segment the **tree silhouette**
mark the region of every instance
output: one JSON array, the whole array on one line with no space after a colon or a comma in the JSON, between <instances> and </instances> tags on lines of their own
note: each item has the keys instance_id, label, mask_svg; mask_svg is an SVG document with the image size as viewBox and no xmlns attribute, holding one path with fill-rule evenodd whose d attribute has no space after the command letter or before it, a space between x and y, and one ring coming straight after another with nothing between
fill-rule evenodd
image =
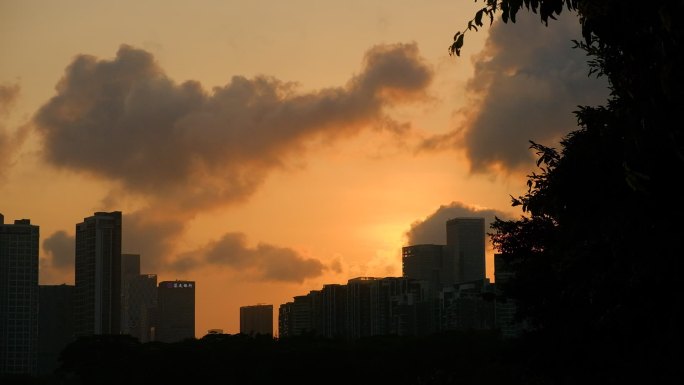
<instances>
[{"instance_id":1,"label":"tree silhouette","mask_svg":"<svg viewBox=\"0 0 684 385\"><path fill-rule=\"evenodd\" d=\"M534 143L530 147L537 151L539 172L529 175L527 194L513 199L513 206L521 206L525 215L520 220L508 221L497 220L493 225L493 243L514 269L516 276L504 290L519 303L519 315L529 322L533 332L528 336L547 378L557 381L624 381L672 382L681 377L682 313L680 291L681 251L677 241L682 231L682 194L674 182L684 174L684 154L680 113L683 107L682 72L684 68L681 18L684 8L684 1L551 0L547 1L513 0L487 0L462 33L458 31L448 51L459 56L467 30L476 30L499 15L504 22L514 21L518 11L527 10L539 14L541 21L552 27L550 20L562 12L575 11L582 26L582 38L575 44L589 54L590 73L608 77L611 94L605 106L581 107L577 110L578 129L565 137L558 150Z\"/></svg>"}]
</instances>

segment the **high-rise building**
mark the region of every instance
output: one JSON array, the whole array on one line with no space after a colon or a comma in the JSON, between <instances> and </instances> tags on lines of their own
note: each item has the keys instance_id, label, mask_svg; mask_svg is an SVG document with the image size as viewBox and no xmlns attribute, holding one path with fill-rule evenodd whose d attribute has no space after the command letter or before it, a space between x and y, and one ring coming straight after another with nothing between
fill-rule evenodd
<instances>
[{"instance_id":1,"label":"high-rise building","mask_svg":"<svg viewBox=\"0 0 684 385\"><path fill-rule=\"evenodd\" d=\"M128 254L122 253L121 256L121 334L132 334L131 331L132 326L131 324L133 315L130 313L134 310L130 303L132 292L130 283L140 275L140 254Z\"/></svg>"},{"instance_id":2,"label":"high-rise building","mask_svg":"<svg viewBox=\"0 0 684 385\"><path fill-rule=\"evenodd\" d=\"M410 279L427 281L433 284L435 289L439 289L443 286L453 285L456 281L456 269L453 263L449 264L453 260L448 248L444 245L428 244L420 244L407 246L402 248L402 266L403 276Z\"/></svg>"},{"instance_id":3,"label":"high-rise building","mask_svg":"<svg viewBox=\"0 0 684 385\"><path fill-rule=\"evenodd\" d=\"M163 281L159 283L158 290L158 316L155 340L165 342L175 342L190 338L195 338L195 291L196 285L194 281Z\"/></svg>"},{"instance_id":4,"label":"high-rise building","mask_svg":"<svg viewBox=\"0 0 684 385\"><path fill-rule=\"evenodd\" d=\"M0 213L0 374L36 374L37 368L38 295L39 227L31 224L29 219L14 220L14 224L4 224L4 218Z\"/></svg>"},{"instance_id":5,"label":"high-rise building","mask_svg":"<svg viewBox=\"0 0 684 385\"><path fill-rule=\"evenodd\" d=\"M244 306L240 307L240 333L248 335L255 335L259 334L266 335L273 335L273 305L261 304L256 304L258 305Z\"/></svg>"},{"instance_id":6,"label":"high-rise building","mask_svg":"<svg viewBox=\"0 0 684 385\"><path fill-rule=\"evenodd\" d=\"M121 259L122 215L120 211L114 212L96 212L93 216L85 218L83 222L76 225L75 269L75 296L74 311L75 331L77 336L85 336L97 334L119 334L121 327Z\"/></svg>"},{"instance_id":7,"label":"high-rise building","mask_svg":"<svg viewBox=\"0 0 684 385\"><path fill-rule=\"evenodd\" d=\"M372 335L371 292L371 288L379 278L369 277L360 277L348 280L347 288L347 337L351 339L357 339L370 336Z\"/></svg>"},{"instance_id":8,"label":"high-rise building","mask_svg":"<svg viewBox=\"0 0 684 385\"><path fill-rule=\"evenodd\" d=\"M479 281L485 279L485 229L484 218L455 218L447 221L446 225L447 233L447 246L449 249L456 268L456 283L474 281Z\"/></svg>"},{"instance_id":9,"label":"high-rise building","mask_svg":"<svg viewBox=\"0 0 684 385\"><path fill-rule=\"evenodd\" d=\"M292 313L293 313L294 302L287 302L279 306L278 321L278 338L285 338L294 336L294 329Z\"/></svg>"},{"instance_id":10,"label":"high-rise building","mask_svg":"<svg viewBox=\"0 0 684 385\"><path fill-rule=\"evenodd\" d=\"M524 329L524 323L516 318L517 309L517 305L515 300L505 295L505 287L516 276L510 265L503 255L497 253L494 257L495 283L496 290L495 311L495 325L503 337L507 338L520 336Z\"/></svg>"},{"instance_id":11,"label":"high-rise building","mask_svg":"<svg viewBox=\"0 0 684 385\"><path fill-rule=\"evenodd\" d=\"M444 288L440 293L439 303L441 319L441 330L480 330L493 329L495 326L495 297L494 286L490 283L488 279L477 281L469 281L454 285L448 288Z\"/></svg>"},{"instance_id":12,"label":"high-rise building","mask_svg":"<svg viewBox=\"0 0 684 385\"><path fill-rule=\"evenodd\" d=\"M342 338L346 337L346 324L347 286L339 284L328 284L323 286L322 292L322 305L323 331L323 335L329 338Z\"/></svg>"},{"instance_id":13,"label":"high-rise building","mask_svg":"<svg viewBox=\"0 0 684 385\"><path fill-rule=\"evenodd\" d=\"M291 335L296 336L312 333L313 327L312 321L313 317L312 301L312 297L308 295L294 296L290 315Z\"/></svg>"},{"instance_id":14,"label":"high-rise building","mask_svg":"<svg viewBox=\"0 0 684 385\"><path fill-rule=\"evenodd\" d=\"M39 334L38 343L38 374L48 374L53 373L58 366L58 360L60 352L70 343L74 340L74 321L73 306L74 286L64 284L60 285L39 285L39 304L38 327Z\"/></svg>"},{"instance_id":15,"label":"high-rise building","mask_svg":"<svg viewBox=\"0 0 684 385\"><path fill-rule=\"evenodd\" d=\"M148 342L152 340L152 331L155 326L157 303L157 274L143 274L128 278L125 282L125 294L123 300L125 328L121 331L136 338L141 342Z\"/></svg>"}]
</instances>

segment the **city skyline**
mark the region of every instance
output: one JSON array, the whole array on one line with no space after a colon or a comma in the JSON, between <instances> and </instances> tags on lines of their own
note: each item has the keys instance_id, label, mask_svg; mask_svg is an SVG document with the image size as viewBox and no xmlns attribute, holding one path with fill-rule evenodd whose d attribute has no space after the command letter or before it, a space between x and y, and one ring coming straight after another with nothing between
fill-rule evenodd
<instances>
[{"instance_id":1,"label":"city skyline","mask_svg":"<svg viewBox=\"0 0 684 385\"><path fill-rule=\"evenodd\" d=\"M287 4L204 3L205 7L173 2L94 4L72 1L56 4L9 1L1 5L3 63L0 67L0 211L10 218L29 218L41 227L40 284L73 284L73 224L92 212L120 210L124 213L122 252L141 254L141 272L158 274L158 282L203 277L197 292L196 336L216 327L233 334L240 328L233 309L256 303L281 303L310 290L364 276L400 276L402 247L410 244L443 242L443 216L513 217L521 214L510 206L509 196L523 192L525 175L534 168L533 154L527 149L528 138L551 144L575 126L571 111L578 105L602 100L607 93L603 84L586 78L585 56L569 47L580 31L575 19L564 17L540 37L538 20L521 17L513 35L500 23L471 36L459 60L449 57L446 49L454 32L469 19L477 5L435 1L421 6L373 1L341 5L324 5L311 1ZM486 112L493 106L528 117L540 113L539 122L513 117L503 121ZM521 81L529 85L530 94L509 97ZM487 249L487 276L492 278L492 249ZM515 124L516 137L499 127ZM498 60L486 61L496 51ZM546 96L535 100L535 90Z\"/></svg>"},{"instance_id":2,"label":"city skyline","mask_svg":"<svg viewBox=\"0 0 684 385\"><path fill-rule=\"evenodd\" d=\"M125 231L122 225L123 212L96 212L76 225L77 235L75 242L77 283L75 287L73 338L104 334L128 334L143 342L155 341L174 342L187 338L197 338L202 335L196 331L195 292L197 286L195 281L179 280L160 282L157 288L157 274L140 274L141 255L121 252L121 239ZM313 290L307 295L294 296L294 302L281 303L278 316L274 317L274 305L262 304L239 306L240 334L274 334L273 330L282 330L284 319L283 306L294 306L295 313L314 305L309 297L316 292L324 302L330 288L336 286L350 287L350 295L355 292L352 288L385 281L401 279L408 280L402 285L416 285L426 291L423 295L433 296L442 290L458 290L459 285L478 281L489 286L489 279L485 279L485 266L477 264L484 256L484 217L458 217L445 220L446 235L443 244L418 244L404 247L402 277L350 277L344 285L329 283L323 285L323 290ZM38 226L33 225L35 232L32 237L34 257L37 261ZM321 325L315 331L333 338L335 332L328 332L332 326ZM307 319L306 326L295 327L294 336L306 332L312 327ZM15 220L15 226L30 225L30 219ZM41 285L45 290L62 286ZM215 328L206 330L209 335L213 331L224 329ZM37 279L39 271L36 265L34 273ZM52 303L46 302L46 306L55 307ZM342 311L329 309L334 314ZM325 308L338 305L322 305ZM342 310L343 318L348 310ZM434 256L433 247L439 254ZM379 334L389 333L388 329Z\"/></svg>"}]
</instances>

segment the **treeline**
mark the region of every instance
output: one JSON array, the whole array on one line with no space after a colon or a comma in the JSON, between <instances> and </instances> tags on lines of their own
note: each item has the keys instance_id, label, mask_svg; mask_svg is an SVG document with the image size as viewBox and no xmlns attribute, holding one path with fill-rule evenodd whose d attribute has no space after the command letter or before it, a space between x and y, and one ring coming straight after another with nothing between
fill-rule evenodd
<instances>
[{"instance_id":1,"label":"treeline","mask_svg":"<svg viewBox=\"0 0 684 385\"><path fill-rule=\"evenodd\" d=\"M528 376L523 363L518 361L520 345L515 341L503 340L492 330L438 334L426 337L404 337L390 336L374 337L351 341L305 336L276 339L266 336L251 337L244 335L217 334L175 343L141 343L129 336L113 336L103 335L80 339L67 346L60 356L61 366L50 376L39 378L24 378L21 383L32 384L236 384L437 384L502 384Z\"/></svg>"},{"instance_id":2,"label":"treeline","mask_svg":"<svg viewBox=\"0 0 684 385\"><path fill-rule=\"evenodd\" d=\"M218 334L172 343L153 342L143 343L127 335L103 335L80 338L66 347L60 355L60 366L50 375L39 377L0 377L0 384L53 385L195 384L374 384L408 385L439 384L585 384L602 383L669 383L668 371L662 368L669 361L653 362L659 357L649 357L652 347L629 340L616 345L614 336L576 338L572 343L567 339L542 333L530 333L515 339L502 339L497 331L476 331L472 330L437 334L421 337L377 336L352 341L329 339L309 335L277 339L264 335L254 337L238 334ZM651 346L670 342L652 341Z\"/></svg>"}]
</instances>

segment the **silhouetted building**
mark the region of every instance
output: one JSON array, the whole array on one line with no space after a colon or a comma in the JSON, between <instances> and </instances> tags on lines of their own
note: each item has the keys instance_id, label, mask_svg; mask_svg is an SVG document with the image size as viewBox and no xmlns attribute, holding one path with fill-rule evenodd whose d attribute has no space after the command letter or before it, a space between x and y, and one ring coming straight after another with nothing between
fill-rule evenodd
<instances>
[{"instance_id":1,"label":"silhouetted building","mask_svg":"<svg viewBox=\"0 0 684 385\"><path fill-rule=\"evenodd\" d=\"M289 335L298 336L311 332L313 328L312 325L312 304L311 297L307 295L303 295L301 296L295 296L294 299L291 311L290 319L291 325L290 330L291 334Z\"/></svg>"},{"instance_id":2,"label":"silhouetted building","mask_svg":"<svg viewBox=\"0 0 684 385\"><path fill-rule=\"evenodd\" d=\"M39 285L38 340L38 374L52 374L59 364L58 359L61 352L68 344L74 341L74 316L73 311L74 285Z\"/></svg>"},{"instance_id":3,"label":"silhouetted building","mask_svg":"<svg viewBox=\"0 0 684 385\"><path fill-rule=\"evenodd\" d=\"M455 283L482 280L485 278L485 231L484 218L454 218L447 221L446 225L447 233L447 246L450 250L453 259L444 265L449 269L452 262L455 267L456 276Z\"/></svg>"},{"instance_id":4,"label":"silhouetted building","mask_svg":"<svg viewBox=\"0 0 684 385\"><path fill-rule=\"evenodd\" d=\"M38 295L39 227L31 224L29 219L14 220L14 224L4 224L4 216L0 215L0 374L36 374L37 368Z\"/></svg>"},{"instance_id":5,"label":"silhouetted building","mask_svg":"<svg viewBox=\"0 0 684 385\"><path fill-rule=\"evenodd\" d=\"M436 290L444 286L453 284L456 280L456 271L453 263L449 264L452 257L448 248L444 245L428 244L421 244L408 246L402 248L402 267L403 277L431 282Z\"/></svg>"},{"instance_id":6,"label":"silhouetted building","mask_svg":"<svg viewBox=\"0 0 684 385\"><path fill-rule=\"evenodd\" d=\"M293 335L294 329L292 313L293 313L294 302L287 302L279 306L278 321L278 337L281 338L292 337Z\"/></svg>"},{"instance_id":7,"label":"silhouetted building","mask_svg":"<svg viewBox=\"0 0 684 385\"><path fill-rule=\"evenodd\" d=\"M324 285L321 291L323 331L323 336L330 338L344 338L347 336L346 325L347 287L348 286L339 284Z\"/></svg>"},{"instance_id":8,"label":"silhouetted building","mask_svg":"<svg viewBox=\"0 0 684 385\"><path fill-rule=\"evenodd\" d=\"M508 298L505 294L505 288L513 277L514 273L509 265L501 254L495 254L494 259L494 264L496 293L495 312L495 325L503 337L508 338L520 336L524 328L522 322L516 318L517 306L515 300Z\"/></svg>"},{"instance_id":9,"label":"silhouetted building","mask_svg":"<svg viewBox=\"0 0 684 385\"><path fill-rule=\"evenodd\" d=\"M144 343L153 340L153 330L156 326L157 294L157 274L144 274L131 277L126 281L126 295L124 296L125 320L127 320L125 333L129 334Z\"/></svg>"},{"instance_id":10,"label":"silhouetted building","mask_svg":"<svg viewBox=\"0 0 684 385\"><path fill-rule=\"evenodd\" d=\"M159 283L158 290L158 315L156 333L156 340L164 342L175 342L187 339L195 338L195 291L196 285L194 281L164 281Z\"/></svg>"},{"instance_id":11,"label":"silhouetted building","mask_svg":"<svg viewBox=\"0 0 684 385\"><path fill-rule=\"evenodd\" d=\"M375 323L387 322L386 330L375 328L375 333L382 334L405 335L426 335L436 332L438 328L439 319L434 287L433 283L425 280L418 280L402 277L390 277L381 279L379 287L382 293L383 301L390 301L387 310L378 309L388 314L375 311L383 316L374 315L373 318Z\"/></svg>"},{"instance_id":12,"label":"silhouetted building","mask_svg":"<svg viewBox=\"0 0 684 385\"><path fill-rule=\"evenodd\" d=\"M83 222L76 225L75 272L75 301L74 305L75 317L75 330L76 336L87 336L97 334L119 334L121 329L121 260L122 214L118 211L113 212L96 212L93 216L85 218Z\"/></svg>"},{"instance_id":13,"label":"silhouetted building","mask_svg":"<svg viewBox=\"0 0 684 385\"><path fill-rule=\"evenodd\" d=\"M488 279L485 279L476 281L459 283L451 287L445 288L440 292L440 307L442 319L441 330L477 330L494 329L495 325L495 299L494 286L490 284Z\"/></svg>"},{"instance_id":14,"label":"silhouetted building","mask_svg":"<svg viewBox=\"0 0 684 385\"><path fill-rule=\"evenodd\" d=\"M258 305L244 306L240 307L240 333L248 335L255 335L260 334L273 336L273 305L261 304L256 304Z\"/></svg>"},{"instance_id":15,"label":"silhouetted building","mask_svg":"<svg viewBox=\"0 0 684 385\"><path fill-rule=\"evenodd\" d=\"M351 339L355 339L372 336L371 293L371 288L378 278L370 277L357 277L359 278L350 279L347 284L348 289L347 296L347 336Z\"/></svg>"},{"instance_id":16,"label":"silhouetted building","mask_svg":"<svg viewBox=\"0 0 684 385\"><path fill-rule=\"evenodd\" d=\"M135 327L130 323L135 322L130 318L135 317L131 314L132 308L130 302L130 298L133 292L131 290L131 281L140 275L140 254L126 254L122 253L121 256L121 334L132 334L130 329Z\"/></svg>"},{"instance_id":17,"label":"silhouetted building","mask_svg":"<svg viewBox=\"0 0 684 385\"><path fill-rule=\"evenodd\" d=\"M322 292L319 290L311 290L307 296L309 297L310 309L311 313L310 320L310 333L316 336L323 336L325 332L324 321L324 316L323 303Z\"/></svg>"},{"instance_id":18,"label":"silhouetted building","mask_svg":"<svg viewBox=\"0 0 684 385\"><path fill-rule=\"evenodd\" d=\"M151 341L153 337L152 332L155 326L154 322L157 305L157 276L154 274L140 274L140 254L122 254L122 274L121 287L122 291L121 308L121 333L130 335L136 338L141 342L147 342Z\"/></svg>"}]
</instances>

